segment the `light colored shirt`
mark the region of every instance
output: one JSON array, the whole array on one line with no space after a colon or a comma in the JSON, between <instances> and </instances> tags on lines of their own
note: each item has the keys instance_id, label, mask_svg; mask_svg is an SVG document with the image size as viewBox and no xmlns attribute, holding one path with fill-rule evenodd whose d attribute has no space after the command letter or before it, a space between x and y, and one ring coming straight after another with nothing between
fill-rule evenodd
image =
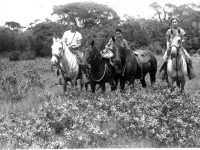
<instances>
[{"instance_id":1,"label":"light colored shirt","mask_svg":"<svg viewBox=\"0 0 200 150\"><path fill-rule=\"evenodd\" d=\"M78 41L82 40L82 36L78 31L74 32L71 32L71 30L67 30L69 31L64 32L63 37L64 38L62 38L65 43L67 41L66 45L67 44L68 45L72 45L77 46L78 45Z\"/></svg>"},{"instance_id":2,"label":"light colored shirt","mask_svg":"<svg viewBox=\"0 0 200 150\"><path fill-rule=\"evenodd\" d=\"M106 46L106 48L108 48L112 50L113 48L113 42L112 38L111 38ZM124 47L127 47L125 48L130 49L128 45L128 43L124 38L122 41Z\"/></svg>"},{"instance_id":3,"label":"light colored shirt","mask_svg":"<svg viewBox=\"0 0 200 150\"><path fill-rule=\"evenodd\" d=\"M168 29L167 33L166 31L167 40L171 43L174 37L178 35L181 36L182 39L183 37L186 33L185 32L182 28L176 28L178 29L170 28L172 29ZM180 30L180 34L179 32Z\"/></svg>"}]
</instances>

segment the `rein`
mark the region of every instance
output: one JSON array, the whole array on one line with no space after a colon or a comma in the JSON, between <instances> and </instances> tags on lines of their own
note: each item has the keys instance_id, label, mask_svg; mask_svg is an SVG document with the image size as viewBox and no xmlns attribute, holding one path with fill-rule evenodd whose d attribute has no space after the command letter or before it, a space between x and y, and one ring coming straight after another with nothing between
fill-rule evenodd
<instances>
[{"instance_id":1,"label":"rein","mask_svg":"<svg viewBox=\"0 0 200 150\"><path fill-rule=\"evenodd\" d=\"M99 77L101 78L97 80L93 78L95 77L92 76L92 74L90 70L91 77L93 81L98 82L102 80L105 75L106 71L106 67L107 65L105 63L105 67L104 72L102 76L103 77Z\"/></svg>"},{"instance_id":2,"label":"rein","mask_svg":"<svg viewBox=\"0 0 200 150\"><path fill-rule=\"evenodd\" d=\"M57 66L57 69L60 69L62 73L62 74L64 78L64 73L67 74L67 72L63 69L65 68L61 67L60 62L61 62L61 58L62 58L65 52L64 48L63 47L64 47L62 42L57 41L60 43L61 43L62 47L62 56L61 54L60 56L56 54L52 54L52 56L55 56L57 58L58 62L56 66ZM74 70L76 66L73 68L69 70ZM68 66L68 68L69 68L69 67Z\"/></svg>"},{"instance_id":3,"label":"rein","mask_svg":"<svg viewBox=\"0 0 200 150\"><path fill-rule=\"evenodd\" d=\"M97 65L98 65L102 58L102 54L100 58L93 66L91 65L90 67L90 71L91 77L93 81L98 82L102 80L106 73L106 68L107 70L106 66L107 66L105 63L105 67L103 75L99 78L101 79L94 79L93 74L92 76L91 69L93 68ZM94 61L98 54L97 55L97 51L94 57L94 58L87 62L90 64L91 64L92 61Z\"/></svg>"},{"instance_id":4,"label":"rein","mask_svg":"<svg viewBox=\"0 0 200 150\"><path fill-rule=\"evenodd\" d=\"M122 68L122 74L124 74L126 68L127 60L125 57L125 63L123 67ZM117 50L115 53L116 56L118 54L120 58L124 56Z\"/></svg>"},{"instance_id":5,"label":"rein","mask_svg":"<svg viewBox=\"0 0 200 150\"><path fill-rule=\"evenodd\" d=\"M101 60L102 58L102 54L100 58L95 64L95 65L92 66L92 64L90 68L94 68ZM97 53L96 53L94 58L91 60L87 62L91 64L92 60L93 62L97 56Z\"/></svg>"},{"instance_id":6,"label":"rein","mask_svg":"<svg viewBox=\"0 0 200 150\"><path fill-rule=\"evenodd\" d=\"M177 71L180 70L183 64L183 60L180 65L178 65L178 61L182 55L182 53L180 56L180 47L173 45L172 44L171 48L174 47L176 47L178 51L175 57L176 61L176 66L173 65L173 63L172 63L173 69Z\"/></svg>"}]
</instances>

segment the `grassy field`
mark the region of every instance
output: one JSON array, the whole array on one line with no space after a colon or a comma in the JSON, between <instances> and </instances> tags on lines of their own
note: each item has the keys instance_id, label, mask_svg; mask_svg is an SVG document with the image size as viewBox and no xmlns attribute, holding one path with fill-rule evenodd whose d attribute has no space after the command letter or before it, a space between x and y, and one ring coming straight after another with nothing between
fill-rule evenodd
<instances>
[{"instance_id":1,"label":"grassy field","mask_svg":"<svg viewBox=\"0 0 200 150\"><path fill-rule=\"evenodd\" d=\"M168 92L166 83L162 82L157 79L156 86L150 87L149 83L149 77L147 76L148 87L144 90L138 80L136 83L135 88L132 92L128 87L126 93L120 93L119 90L112 92L108 88L102 96L100 89L95 96L90 92L81 91L78 89L75 91L69 90L63 97L61 86L55 85L57 79L56 74L52 72L50 64L50 58L37 58L36 60L11 62L6 58L0 58L0 149L25 148L115 148L174 147L200 147L200 79L200 57L193 57L193 64L198 78L186 82L186 90L184 94L180 95L177 88L172 94ZM157 57L158 63L158 68L160 68L162 61L161 57Z\"/></svg>"}]
</instances>

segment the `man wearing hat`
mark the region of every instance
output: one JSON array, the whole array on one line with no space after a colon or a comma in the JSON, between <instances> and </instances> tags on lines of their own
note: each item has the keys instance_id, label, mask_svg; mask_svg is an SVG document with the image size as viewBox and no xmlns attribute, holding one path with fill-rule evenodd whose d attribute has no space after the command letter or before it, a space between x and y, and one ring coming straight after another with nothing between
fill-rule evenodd
<instances>
[{"instance_id":1,"label":"man wearing hat","mask_svg":"<svg viewBox=\"0 0 200 150\"><path fill-rule=\"evenodd\" d=\"M182 41L181 40L182 46L181 50L184 52L184 53L186 57L187 68L188 72L188 76L190 80L196 77L196 76L193 69L192 64L191 56L188 53L184 47L183 49L183 46L185 42L185 37L186 33L185 32L182 28L178 27L179 23L178 19L177 18L173 18L172 20L171 18L171 25L172 27L166 32L167 46L167 50L165 52L164 57L163 55L164 62L159 71L159 75L158 77L163 80L164 80L166 71L168 58L170 49L171 47L171 43L173 39L174 36L179 35L181 37Z\"/></svg>"}]
</instances>

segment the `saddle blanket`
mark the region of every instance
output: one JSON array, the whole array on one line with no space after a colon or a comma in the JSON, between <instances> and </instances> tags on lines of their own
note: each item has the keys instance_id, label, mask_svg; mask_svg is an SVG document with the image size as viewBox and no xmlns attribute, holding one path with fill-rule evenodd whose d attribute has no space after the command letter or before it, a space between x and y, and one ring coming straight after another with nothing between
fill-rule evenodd
<instances>
[{"instance_id":1,"label":"saddle blanket","mask_svg":"<svg viewBox=\"0 0 200 150\"><path fill-rule=\"evenodd\" d=\"M102 57L106 58L110 58L114 56L113 52L109 50L105 51L106 52L102 51L102 53L101 51Z\"/></svg>"}]
</instances>

